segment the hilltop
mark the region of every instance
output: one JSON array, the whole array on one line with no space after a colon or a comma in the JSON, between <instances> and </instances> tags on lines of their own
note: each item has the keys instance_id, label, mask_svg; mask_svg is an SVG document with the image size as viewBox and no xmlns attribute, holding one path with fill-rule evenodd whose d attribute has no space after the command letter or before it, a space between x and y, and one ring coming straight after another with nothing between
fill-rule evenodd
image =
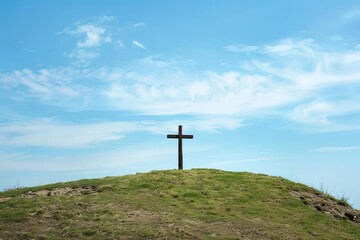
<instances>
[{"instance_id":1,"label":"hilltop","mask_svg":"<svg viewBox=\"0 0 360 240\"><path fill-rule=\"evenodd\" d=\"M158 171L118 177L108 177L100 179L87 179L64 183L60 183L36 187L14 189L0 193L0 239L204 239L360 239L360 212L351 208L346 202L336 199L326 194L301 184L292 182L283 178L243 172L230 172L206 169Z\"/></svg>"}]
</instances>

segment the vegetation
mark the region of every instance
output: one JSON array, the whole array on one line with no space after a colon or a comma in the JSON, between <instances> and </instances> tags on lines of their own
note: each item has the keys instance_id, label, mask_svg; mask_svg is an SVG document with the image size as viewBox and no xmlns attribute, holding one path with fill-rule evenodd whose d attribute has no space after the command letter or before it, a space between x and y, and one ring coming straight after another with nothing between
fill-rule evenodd
<instances>
[{"instance_id":1,"label":"vegetation","mask_svg":"<svg viewBox=\"0 0 360 240\"><path fill-rule=\"evenodd\" d=\"M217 170L196 169L179 171L177 170L161 171L118 177L108 177L101 179L86 179L78 181L28 188L13 189L0 193L0 239L200 239L360 239L360 225L353 221L337 218L314 208L312 203L316 200L306 196L317 196L325 202L342 202L309 187L278 177L241 172L237 173Z\"/></svg>"}]
</instances>

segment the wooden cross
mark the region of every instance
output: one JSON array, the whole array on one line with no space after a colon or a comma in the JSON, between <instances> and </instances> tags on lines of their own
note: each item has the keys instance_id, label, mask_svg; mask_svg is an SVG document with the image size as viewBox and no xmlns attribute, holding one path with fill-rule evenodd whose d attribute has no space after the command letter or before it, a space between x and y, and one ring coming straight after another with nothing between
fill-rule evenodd
<instances>
[{"instance_id":1,"label":"wooden cross","mask_svg":"<svg viewBox=\"0 0 360 240\"><path fill-rule=\"evenodd\" d=\"M177 135L173 134L169 134L168 133L167 138L177 138L178 140L178 169L181 170L183 169L183 161L182 144L182 139L193 139L193 135L183 135L182 132L182 127L180 124L178 127L178 133Z\"/></svg>"}]
</instances>

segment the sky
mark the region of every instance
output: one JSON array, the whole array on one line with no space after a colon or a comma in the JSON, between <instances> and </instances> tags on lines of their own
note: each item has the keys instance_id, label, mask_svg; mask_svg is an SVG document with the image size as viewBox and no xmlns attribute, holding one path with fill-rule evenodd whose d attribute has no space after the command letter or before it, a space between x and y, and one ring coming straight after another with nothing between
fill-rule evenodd
<instances>
[{"instance_id":1,"label":"sky","mask_svg":"<svg viewBox=\"0 0 360 240\"><path fill-rule=\"evenodd\" d=\"M360 57L360 1L297 1L275 0L238 1L142 0L127 1L73 0L55 1L5 0L0 3L0 189L28 186L80 179L122 175L157 170L177 168L177 141L165 136L176 133L178 125L182 124L184 134L194 134L194 139L184 139L184 168L215 168L232 171L244 171L280 176L321 189L339 198L346 198L356 208L360 209L360 174Z\"/></svg>"}]
</instances>

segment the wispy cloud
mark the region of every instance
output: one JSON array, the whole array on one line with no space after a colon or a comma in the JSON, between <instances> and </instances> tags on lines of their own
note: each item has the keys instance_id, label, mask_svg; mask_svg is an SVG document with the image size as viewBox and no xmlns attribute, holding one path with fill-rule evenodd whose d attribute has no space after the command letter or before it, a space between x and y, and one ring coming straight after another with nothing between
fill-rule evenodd
<instances>
[{"instance_id":1,"label":"wispy cloud","mask_svg":"<svg viewBox=\"0 0 360 240\"><path fill-rule=\"evenodd\" d=\"M99 23L105 23L110 22L116 20L117 17L110 15L103 15L97 18L97 19Z\"/></svg>"},{"instance_id":2,"label":"wispy cloud","mask_svg":"<svg viewBox=\"0 0 360 240\"><path fill-rule=\"evenodd\" d=\"M313 150L315 152L332 152L349 151L355 151L360 150L360 146L354 146L352 147L323 147Z\"/></svg>"},{"instance_id":3,"label":"wispy cloud","mask_svg":"<svg viewBox=\"0 0 360 240\"><path fill-rule=\"evenodd\" d=\"M138 22L140 23L136 23L132 26L136 28L142 27L145 27L145 23L143 22Z\"/></svg>"},{"instance_id":4,"label":"wispy cloud","mask_svg":"<svg viewBox=\"0 0 360 240\"><path fill-rule=\"evenodd\" d=\"M78 24L72 29L67 28L60 32L61 35L63 33L80 38L76 43L76 47L69 53L65 51L64 55L74 60L83 65L89 65L90 61L96 58L99 54L97 49L104 44L109 44L113 42L111 35L107 33L107 29L99 24L113 21L115 18L112 16L107 16L105 15L98 18L96 23L92 23Z\"/></svg>"},{"instance_id":5,"label":"wispy cloud","mask_svg":"<svg viewBox=\"0 0 360 240\"><path fill-rule=\"evenodd\" d=\"M125 44L120 40L117 40L115 46L119 48L126 48Z\"/></svg>"},{"instance_id":6,"label":"wispy cloud","mask_svg":"<svg viewBox=\"0 0 360 240\"><path fill-rule=\"evenodd\" d=\"M355 9L351 10L343 14L341 18L343 21L347 21L348 22L358 20L360 19L360 9Z\"/></svg>"},{"instance_id":7,"label":"wispy cloud","mask_svg":"<svg viewBox=\"0 0 360 240\"><path fill-rule=\"evenodd\" d=\"M152 134L159 134L164 135L168 132L175 131L174 126L181 124L185 124L188 131L214 131L222 129L235 129L241 124L238 119L226 118L197 118L199 119L185 120L147 121L139 121L107 122L84 124L59 123L48 119L42 119L23 122L17 122L0 125L0 146L17 147L37 147L60 148L81 148L95 146L107 142L118 141L130 134L140 132L146 132Z\"/></svg>"},{"instance_id":8,"label":"wispy cloud","mask_svg":"<svg viewBox=\"0 0 360 240\"><path fill-rule=\"evenodd\" d=\"M265 53L269 54L273 54L279 56L297 56L295 55L302 57L313 58L314 56L314 51L315 43L313 39L303 39L299 40L288 38L286 39L280 40L277 44L269 45L265 45L262 49Z\"/></svg>"},{"instance_id":9,"label":"wispy cloud","mask_svg":"<svg viewBox=\"0 0 360 240\"><path fill-rule=\"evenodd\" d=\"M143 44L135 40L132 41L132 42L134 46L142 49L146 50L146 49Z\"/></svg>"},{"instance_id":10,"label":"wispy cloud","mask_svg":"<svg viewBox=\"0 0 360 240\"><path fill-rule=\"evenodd\" d=\"M0 106L0 121L10 122L17 121L24 121L28 119L26 116L20 113L18 113L14 111L8 106Z\"/></svg>"},{"instance_id":11,"label":"wispy cloud","mask_svg":"<svg viewBox=\"0 0 360 240\"><path fill-rule=\"evenodd\" d=\"M52 156L50 161L48 156L23 154L19 153L14 154L4 153L0 152L0 169L7 171L15 170L19 171L23 170L30 171L102 171L118 169L126 167L136 166L139 170L139 163L143 163L150 162L154 163L168 159L172 156L176 155L176 150L171 145L160 148L156 147L160 143L156 142L143 145L138 144L134 146L128 146L120 150L111 150L95 153L74 153L69 156L67 154L61 153ZM189 148L187 152L191 152Z\"/></svg>"},{"instance_id":12,"label":"wispy cloud","mask_svg":"<svg viewBox=\"0 0 360 240\"><path fill-rule=\"evenodd\" d=\"M189 75L175 74L155 77L138 74L132 74L133 84L125 86L115 81L108 90L104 91L105 96L113 99L117 106L122 109L134 110L151 114L192 114L196 115L209 114L246 114L266 108L280 106L290 102L296 97L293 93L287 93L282 91L282 86L277 85L277 89L273 89L276 85L271 79L260 76L243 75L238 72L227 72L223 73L207 72L195 78ZM153 78L157 80L150 84L147 82ZM174 80L170 82L166 81L166 78ZM164 69L162 73L168 70Z\"/></svg>"},{"instance_id":13,"label":"wispy cloud","mask_svg":"<svg viewBox=\"0 0 360 240\"><path fill-rule=\"evenodd\" d=\"M259 49L259 47L258 46L254 46L238 45L229 45L224 47L228 51L237 53L244 52L253 52Z\"/></svg>"},{"instance_id":14,"label":"wispy cloud","mask_svg":"<svg viewBox=\"0 0 360 240\"><path fill-rule=\"evenodd\" d=\"M0 146L29 146L48 147L71 148L76 148L104 142L118 140L123 138L123 134L116 129L130 128L127 123L108 123L94 124L80 125L60 124L44 121L38 121L40 122L26 123L14 123L1 126Z\"/></svg>"},{"instance_id":15,"label":"wispy cloud","mask_svg":"<svg viewBox=\"0 0 360 240\"><path fill-rule=\"evenodd\" d=\"M343 121L338 117L354 114L360 111L358 102L360 99L356 94L349 95L349 91L336 91L335 88L347 88L351 86L357 86L360 82L360 72L357 66L360 64L360 50L355 46L346 49L336 46L335 50L320 44L312 39L288 39L281 40L275 44L260 46L256 56L250 65L248 63L245 70L259 72L260 69L268 80L270 77L277 87L282 87L286 92L294 94L288 98L282 98L283 100L288 99L290 104L292 100L293 110L289 116L295 122L287 126L309 126L313 129L324 131L337 131L355 129L359 129L359 123L351 123L348 121ZM275 90L268 88L264 90L272 92ZM281 92L280 96L285 97L285 92ZM259 57L260 52L263 54L263 58ZM333 96L328 96L331 91Z\"/></svg>"},{"instance_id":16,"label":"wispy cloud","mask_svg":"<svg viewBox=\"0 0 360 240\"><path fill-rule=\"evenodd\" d=\"M28 95L33 96L37 96L41 98L46 99L50 98L56 95L66 97L73 97L78 95L78 92L69 83L69 76L74 75L74 69L66 68L53 68L51 69L43 69L35 71L28 69L19 70L15 70L6 74L0 73L0 82L4 84L2 88L13 89L17 89L24 93L24 96Z\"/></svg>"},{"instance_id":17,"label":"wispy cloud","mask_svg":"<svg viewBox=\"0 0 360 240\"><path fill-rule=\"evenodd\" d=\"M359 123L347 121L341 118L360 112L360 97L353 91L335 91L339 88L352 89L360 83L360 50L355 46L344 49L340 46L329 47L310 39L284 39L274 43L257 46L256 54L248 53L242 66L231 71L189 71L182 68L183 62L171 61L162 56L153 56L135 60L124 66L105 66L97 68L83 67L59 67L37 70L26 69L0 73L1 88L16 92L25 97L38 97L48 104L61 105L65 108L77 106L89 106L88 102L93 102L97 108L130 111L140 114L161 115L183 114L206 118L228 116L232 119L238 119L242 124L245 120L262 115L281 116L292 122L288 127L307 126L324 131L354 129L358 128ZM141 43L133 40L134 46L145 49ZM63 96L72 100L66 103ZM86 100L81 96L86 96Z\"/></svg>"},{"instance_id":18,"label":"wispy cloud","mask_svg":"<svg viewBox=\"0 0 360 240\"><path fill-rule=\"evenodd\" d=\"M71 52L72 53L67 53L64 55L68 57L71 59L75 59L79 61L79 63L85 64L86 65L90 61L94 59L99 55L96 51L92 50L79 49L76 49Z\"/></svg>"},{"instance_id":19,"label":"wispy cloud","mask_svg":"<svg viewBox=\"0 0 360 240\"><path fill-rule=\"evenodd\" d=\"M106 33L106 29L102 27L92 24L82 24L84 25L79 25L73 30L66 30L65 32L71 35L80 36L84 36L84 38L83 39L78 41L77 43L77 47L80 48L88 48L97 47L104 43L111 43L112 40L110 36L105 34Z\"/></svg>"},{"instance_id":20,"label":"wispy cloud","mask_svg":"<svg viewBox=\"0 0 360 240\"><path fill-rule=\"evenodd\" d=\"M295 107L291 114L291 119L296 123L310 125L319 131L336 131L356 129L360 129L360 123L354 125L352 124L347 124L339 122L333 122L331 119L335 117L344 116L355 113L360 112L360 103L352 101L341 102L337 102L323 101L316 100L306 104L302 104Z\"/></svg>"}]
</instances>

